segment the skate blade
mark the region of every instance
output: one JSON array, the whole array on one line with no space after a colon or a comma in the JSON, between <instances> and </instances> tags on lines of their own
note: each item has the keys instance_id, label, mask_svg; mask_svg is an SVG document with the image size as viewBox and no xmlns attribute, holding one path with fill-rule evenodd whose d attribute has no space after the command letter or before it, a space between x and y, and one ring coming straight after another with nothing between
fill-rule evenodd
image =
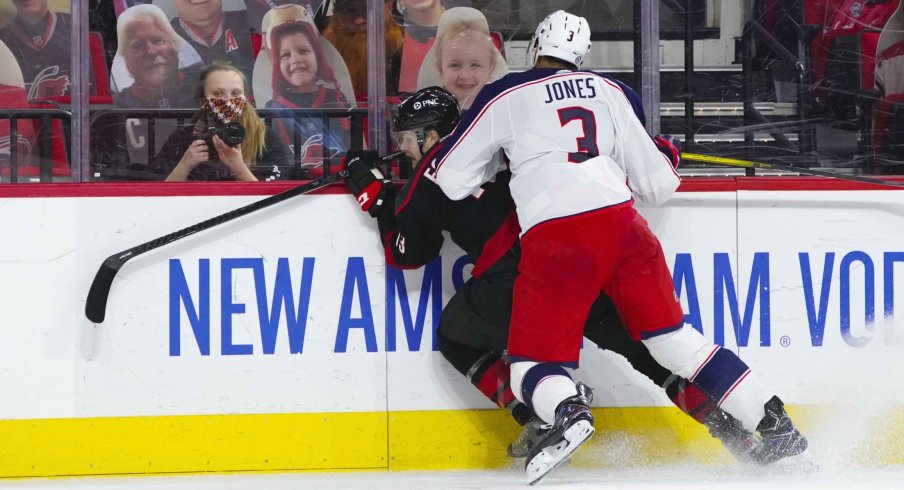
<instances>
[{"instance_id":1,"label":"skate blade","mask_svg":"<svg viewBox=\"0 0 904 490\"><path fill-rule=\"evenodd\" d=\"M765 467L769 473L776 474L811 474L817 472L820 468L810 451L806 450L798 455L785 457Z\"/></svg>"},{"instance_id":2,"label":"skate blade","mask_svg":"<svg viewBox=\"0 0 904 490\"><path fill-rule=\"evenodd\" d=\"M564 435L565 440L554 446L545 449L528 462L526 469L527 481L528 485L534 485L551 472L569 459L572 454L591 437L594 432L594 426L588 421L581 420L567 430Z\"/></svg>"}]
</instances>

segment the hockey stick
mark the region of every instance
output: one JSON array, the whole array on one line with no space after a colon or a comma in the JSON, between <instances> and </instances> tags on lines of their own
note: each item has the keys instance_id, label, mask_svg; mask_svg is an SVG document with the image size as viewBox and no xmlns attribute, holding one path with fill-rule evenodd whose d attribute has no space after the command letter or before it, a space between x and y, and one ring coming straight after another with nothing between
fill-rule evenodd
<instances>
[{"instance_id":1,"label":"hockey stick","mask_svg":"<svg viewBox=\"0 0 904 490\"><path fill-rule=\"evenodd\" d=\"M687 160L738 167L767 169L831 178L854 181L864 183L896 187L904 187L904 183L900 182L894 182L880 179L844 174L822 170L795 167L787 165L768 163L699 154L691 153L682 153L681 158Z\"/></svg>"},{"instance_id":2,"label":"hockey stick","mask_svg":"<svg viewBox=\"0 0 904 490\"><path fill-rule=\"evenodd\" d=\"M338 172L277 194L187 227L110 256L103 261L93 280L88 293L85 308L86 317L95 324L104 322L107 302L112 283L117 273L127 261L137 256L202 231L295 197L311 192L347 178L349 172L345 170ZM401 156L403 152L397 152L381 158L381 161L385 162Z\"/></svg>"}]
</instances>

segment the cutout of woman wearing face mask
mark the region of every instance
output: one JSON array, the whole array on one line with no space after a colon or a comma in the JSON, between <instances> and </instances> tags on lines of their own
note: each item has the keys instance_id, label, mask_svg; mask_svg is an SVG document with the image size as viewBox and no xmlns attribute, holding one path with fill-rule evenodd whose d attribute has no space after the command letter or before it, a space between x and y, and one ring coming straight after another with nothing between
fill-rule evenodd
<instances>
[{"instance_id":1,"label":"cutout of woman wearing face mask","mask_svg":"<svg viewBox=\"0 0 904 490\"><path fill-rule=\"evenodd\" d=\"M456 7L446 11L440 20L436 41L426 55L418 77L418 89L434 85L441 86L448 90L456 97L463 111L469 108L477 94L484 85L499 78L508 72L508 67L503 57L491 40L489 28L485 18L481 12L475 9L466 7Z\"/></svg>"}]
</instances>

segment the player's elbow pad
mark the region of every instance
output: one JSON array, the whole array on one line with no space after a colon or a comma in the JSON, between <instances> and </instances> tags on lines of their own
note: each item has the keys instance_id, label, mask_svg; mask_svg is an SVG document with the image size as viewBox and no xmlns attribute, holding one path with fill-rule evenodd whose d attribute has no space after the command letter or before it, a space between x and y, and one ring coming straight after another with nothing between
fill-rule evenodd
<instances>
[{"instance_id":1,"label":"player's elbow pad","mask_svg":"<svg viewBox=\"0 0 904 490\"><path fill-rule=\"evenodd\" d=\"M677 176L673 176L674 178L662 183L657 186L648 186L646 192L634 192L635 197L640 201L645 204L653 206L658 206L663 204L669 200L674 195L680 184L680 180Z\"/></svg>"},{"instance_id":2,"label":"player's elbow pad","mask_svg":"<svg viewBox=\"0 0 904 490\"><path fill-rule=\"evenodd\" d=\"M456 186L444 186L440 186L445 195L451 200L455 201L462 200L470 194L470 191L461 188Z\"/></svg>"},{"instance_id":3,"label":"player's elbow pad","mask_svg":"<svg viewBox=\"0 0 904 490\"><path fill-rule=\"evenodd\" d=\"M445 167L441 169L442 173L438 173L436 179L436 183L448 198L455 201L461 200L469 196L474 189L468 185L468 180L470 180L466 174L450 168Z\"/></svg>"}]
</instances>

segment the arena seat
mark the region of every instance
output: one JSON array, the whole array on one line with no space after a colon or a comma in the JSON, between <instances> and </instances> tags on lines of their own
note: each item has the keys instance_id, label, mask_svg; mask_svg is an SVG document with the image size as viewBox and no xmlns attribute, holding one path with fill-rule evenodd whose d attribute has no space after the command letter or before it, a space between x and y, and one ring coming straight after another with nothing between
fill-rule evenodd
<instances>
[{"instance_id":1,"label":"arena seat","mask_svg":"<svg viewBox=\"0 0 904 490\"><path fill-rule=\"evenodd\" d=\"M505 59L504 41L501 33L497 31L490 31L490 37L493 43L500 52Z\"/></svg>"},{"instance_id":2,"label":"arena seat","mask_svg":"<svg viewBox=\"0 0 904 490\"><path fill-rule=\"evenodd\" d=\"M89 104L112 104L113 102L109 84L110 77L106 59L102 34L96 31L92 31L88 33L89 37L89 53L91 60L91 65L93 74L92 79L93 85L92 92L89 96Z\"/></svg>"}]
</instances>

